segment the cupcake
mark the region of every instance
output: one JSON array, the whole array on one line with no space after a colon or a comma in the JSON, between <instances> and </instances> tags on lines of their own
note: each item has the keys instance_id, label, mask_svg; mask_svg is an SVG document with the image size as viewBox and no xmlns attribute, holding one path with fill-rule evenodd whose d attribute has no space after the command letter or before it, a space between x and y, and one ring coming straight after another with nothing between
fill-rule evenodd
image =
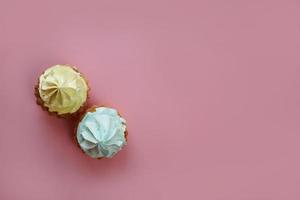
<instances>
[{"instance_id":1,"label":"cupcake","mask_svg":"<svg viewBox=\"0 0 300 200\"><path fill-rule=\"evenodd\" d=\"M79 122L76 131L76 140L79 146L85 154L93 158L111 158L125 146L127 142L127 134L126 121L119 114L114 108L102 107L93 107L87 110Z\"/></svg>"},{"instance_id":2,"label":"cupcake","mask_svg":"<svg viewBox=\"0 0 300 200\"><path fill-rule=\"evenodd\" d=\"M67 117L75 114L79 112L83 108L87 101L89 88L86 80L74 67L67 65L55 65L45 70L43 74L39 76L38 83L35 88L35 94L37 98L37 103L50 113L53 113L60 117Z\"/></svg>"}]
</instances>

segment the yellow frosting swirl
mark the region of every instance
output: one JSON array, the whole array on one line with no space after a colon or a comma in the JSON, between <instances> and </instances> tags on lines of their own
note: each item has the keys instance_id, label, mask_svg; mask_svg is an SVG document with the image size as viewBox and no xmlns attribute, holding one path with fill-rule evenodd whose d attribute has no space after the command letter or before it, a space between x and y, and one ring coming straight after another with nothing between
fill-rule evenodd
<instances>
[{"instance_id":1,"label":"yellow frosting swirl","mask_svg":"<svg viewBox=\"0 0 300 200\"><path fill-rule=\"evenodd\" d=\"M74 113L86 102L87 98L88 87L85 79L81 76L79 72L75 71L71 66L63 65L56 65L49 68L40 76L39 81L39 92L40 96L43 101L45 107L48 107L50 112L56 112L59 114L63 114Z\"/></svg>"}]
</instances>

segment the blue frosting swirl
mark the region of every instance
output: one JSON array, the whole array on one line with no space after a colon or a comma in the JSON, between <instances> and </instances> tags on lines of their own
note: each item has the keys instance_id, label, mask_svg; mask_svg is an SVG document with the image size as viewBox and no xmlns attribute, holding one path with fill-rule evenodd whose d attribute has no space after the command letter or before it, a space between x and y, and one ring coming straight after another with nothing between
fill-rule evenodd
<instances>
[{"instance_id":1,"label":"blue frosting swirl","mask_svg":"<svg viewBox=\"0 0 300 200\"><path fill-rule=\"evenodd\" d=\"M110 158L114 156L117 152L121 150L126 143L125 133L126 131L126 121L118 114L117 110L111 108L103 107L98 107L95 112L87 112L81 121L79 122L77 130L77 139L78 143L83 151L88 155L94 158L100 158L105 157Z\"/></svg>"}]
</instances>

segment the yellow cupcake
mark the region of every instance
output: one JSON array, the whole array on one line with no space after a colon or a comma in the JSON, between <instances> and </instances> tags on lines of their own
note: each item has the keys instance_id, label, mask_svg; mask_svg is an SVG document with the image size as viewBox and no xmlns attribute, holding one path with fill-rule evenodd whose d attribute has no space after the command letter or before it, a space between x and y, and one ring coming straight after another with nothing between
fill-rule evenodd
<instances>
[{"instance_id":1,"label":"yellow cupcake","mask_svg":"<svg viewBox=\"0 0 300 200\"><path fill-rule=\"evenodd\" d=\"M64 116L76 113L86 103L88 95L88 85L84 77L76 70L72 67L67 65L54 65L46 70L39 78L39 82L36 88L36 94L38 98L38 103L51 112L55 113L60 116Z\"/></svg>"}]
</instances>

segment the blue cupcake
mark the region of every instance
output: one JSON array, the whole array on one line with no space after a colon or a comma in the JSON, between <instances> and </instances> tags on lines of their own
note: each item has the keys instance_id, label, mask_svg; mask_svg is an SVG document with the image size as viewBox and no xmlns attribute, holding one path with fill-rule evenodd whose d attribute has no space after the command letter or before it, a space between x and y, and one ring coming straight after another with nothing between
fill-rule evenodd
<instances>
[{"instance_id":1,"label":"blue cupcake","mask_svg":"<svg viewBox=\"0 0 300 200\"><path fill-rule=\"evenodd\" d=\"M127 128L125 119L121 117L115 108L102 107L93 107L87 110L78 124L76 132L76 139L80 148L81 148L84 153L93 158L99 158L97 159L106 158L110 158L114 156L118 152L127 144Z\"/></svg>"}]
</instances>

